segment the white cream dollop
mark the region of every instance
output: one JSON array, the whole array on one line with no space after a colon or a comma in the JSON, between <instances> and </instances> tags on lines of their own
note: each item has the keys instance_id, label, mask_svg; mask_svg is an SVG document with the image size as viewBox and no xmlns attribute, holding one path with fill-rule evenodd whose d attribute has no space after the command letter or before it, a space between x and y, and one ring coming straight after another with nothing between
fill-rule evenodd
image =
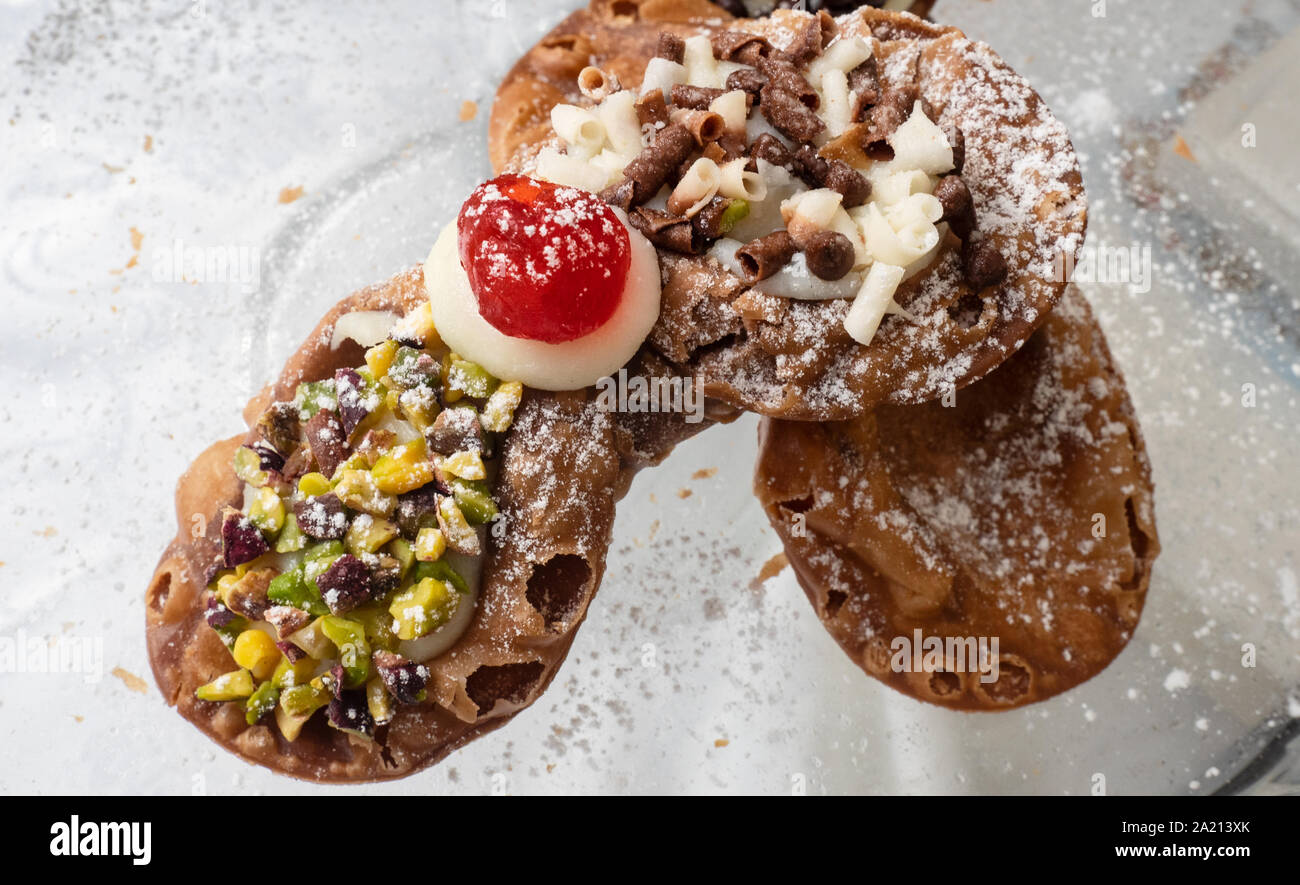
<instances>
[{"instance_id":1,"label":"white cream dollop","mask_svg":"<svg viewBox=\"0 0 1300 885\"><path fill-rule=\"evenodd\" d=\"M644 342L659 315L661 291L659 264L654 247L645 237L628 226L626 214L614 209L629 234L631 258L624 290L614 313L602 326L579 338L559 344L508 336L491 325L479 312L478 303L459 258L457 224L451 223L442 230L424 265L424 284L431 303L433 322L441 339L456 353L481 365L497 378L517 381L536 389L557 391L583 389L612 374L628 362Z\"/></svg>"}]
</instances>

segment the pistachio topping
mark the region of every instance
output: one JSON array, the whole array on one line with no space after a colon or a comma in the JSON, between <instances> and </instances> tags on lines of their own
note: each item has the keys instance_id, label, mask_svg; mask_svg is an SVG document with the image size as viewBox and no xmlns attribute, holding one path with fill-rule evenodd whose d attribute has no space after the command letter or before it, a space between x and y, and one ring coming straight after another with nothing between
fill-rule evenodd
<instances>
[{"instance_id":1,"label":"pistachio topping","mask_svg":"<svg viewBox=\"0 0 1300 885\"><path fill-rule=\"evenodd\" d=\"M230 466L245 488L243 508L227 507L220 516L221 556L208 586L206 621L230 651L233 667L196 691L200 701L241 704L248 725L278 728L285 740L294 741L311 718L322 709L330 726L369 740L407 705L425 702L428 671L421 659L421 643L404 644L444 630L460 632L468 621L453 615L476 604L478 562L484 551L482 526L498 516L494 494L496 435L509 429L524 389L516 382L501 382L481 366L449 352L434 329L426 307L396 323L388 338L365 351L365 364L300 384L291 402L274 402L255 424L256 440L238 449Z\"/></svg>"}]
</instances>

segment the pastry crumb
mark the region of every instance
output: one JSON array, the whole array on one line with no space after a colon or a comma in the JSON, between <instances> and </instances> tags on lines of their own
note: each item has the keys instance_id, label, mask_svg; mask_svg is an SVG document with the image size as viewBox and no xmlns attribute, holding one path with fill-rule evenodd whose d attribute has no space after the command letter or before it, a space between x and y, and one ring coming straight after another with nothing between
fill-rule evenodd
<instances>
[{"instance_id":1,"label":"pastry crumb","mask_svg":"<svg viewBox=\"0 0 1300 885\"><path fill-rule=\"evenodd\" d=\"M787 556L784 552L780 552L768 559L762 566L757 576L752 583L752 587L757 587L769 579L775 576L785 569L789 564L789 560Z\"/></svg>"},{"instance_id":2,"label":"pastry crumb","mask_svg":"<svg viewBox=\"0 0 1300 885\"><path fill-rule=\"evenodd\" d=\"M278 198L278 202L282 204L286 204L294 202L304 195L304 186L284 187L279 193Z\"/></svg>"},{"instance_id":3,"label":"pastry crumb","mask_svg":"<svg viewBox=\"0 0 1300 885\"><path fill-rule=\"evenodd\" d=\"M467 122L476 118L478 111L478 107L476 102L471 100L466 100L461 105L459 112L459 120L462 122Z\"/></svg>"},{"instance_id":4,"label":"pastry crumb","mask_svg":"<svg viewBox=\"0 0 1300 885\"><path fill-rule=\"evenodd\" d=\"M727 739L718 738L720 739L715 739L714 744L715 748L723 748L729 745L730 741Z\"/></svg>"},{"instance_id":5,"label":"pastry crumb","mask_svg":"<svg viewBox=\"0 0 1300 885\"><path fill-rule=\"evenodd\" d=\"M686 499L692 496L693 492L690 488L682 488L677 491L677 496L681 499Z\"/></svg>"},{"instance_id":6,"label":"pastry crumb","mask_svg":"<svg viewBox=\"0 0 1300 885\"><path fill-rule=\"evenodd\" d=\"M710 467L697 470L692 474L691 478L694 480L698 480L711 478L716 475L718 471L718 467Z\"/></svg>"},{"instance_id":7,"label":"pastry crumb","mask_svg":"<svg viewBox=\"0 0 1300 885\"><path fill-rule=\"evenodd\" d=\"M129 690L143 694L147 693L148 689L148 685L143 679L119 666L111 671L112 675L120 679Z\"/></svg>"}]
</instances>

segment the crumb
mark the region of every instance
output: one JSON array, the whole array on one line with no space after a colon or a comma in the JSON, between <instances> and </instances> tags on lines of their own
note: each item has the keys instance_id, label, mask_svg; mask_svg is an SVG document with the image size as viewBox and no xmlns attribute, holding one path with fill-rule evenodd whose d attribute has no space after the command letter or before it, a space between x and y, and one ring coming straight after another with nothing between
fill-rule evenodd
<instances>
[{"instance_id":1,"label":"crumb","mask_svg":"<svg viewBox=\"0 0 1300 885\"><path fill-rule=\"evenodd\" d=\"M73 719L78 723L84 722L84 716L74 714Z\"/></svg>"},{"instance_id":2,"label":"crumb","mask_svg":"<svg viewBox=\"0 0 1300 885\"><path fill-rule=\"evenodd\" d=\"M303 186L287 187L281 190L278 197L278 202L282 204L292 203L300 198L304 192Z\"/></svg>"},{"instance_id":3,"label":"crumb","mask_svg":"<svg viewBox=\"0 0 1300 885\"><path fill-rule=\"evenodd\" d=\"M151 153L153 149L153 139L151 135L145 134L143 148L146 153Z\"/></svg>"},{"instance_id":4,"label":"crumb","mask_svg":"<svg viewBox=\"0 0 1300 885\"><path fill-rule=\"evenodd\" d=\"M728 746L730 742L726 739L719 738L714 741L715 748L722 748Z\"/></svg>"},{"instance_id":5,"label":"crumb","mask_svg":"<svg viewBox=\"0 0 1300 885\"><path fill-rule=\"evenodd\" d=\"M682 488L678 490L677 495L680 499L686 499L690 497L693 493L691 489L687 488Z\"/></svg>"},{"instance_id":6,"label":"crumb","mask_svg":"<svg viewBox=\"0 0 1300 885\"><path fill-rule=\"evenodd\" d=\"M764 563L757 576L751 584L751 586L756 588L769 579L775 576L785 569L789 564L788 557L783 551L773 556Z\"/></svg>"},{"instance_id":7,"label":"crumb","mask_svg":"<svg viewBox=\"0 0 1300 885\"><path fill-rule=\"evenodd\" d=\"M119 666L114 668L111 672L115 676L120 679L129 690L143 694L148 692L148 685L144 680L132 673Z\"/></svg>"},{"instance_id":8,"label":"crumb","mask_svg":"<svg viewBox=\"0 0 1300 885\"><path fill-rule=\"evenodd\" d=\"M133 251L138 253L141 249L143 243L144 237L143 233L133 226L129 230L131 243Z\"/></svg>"},{"instance_id":9,"label":"crumb","mask_svg":"<svg viewBox=\"0 0 1300 885\"><path fill-rule=\"evenodd\" d=\"M462 104L459 111L459 118L461 122L465 122L473 120L477 115L478 111L478 107L476 102L469 100L465 100Z\"/></svg>"},{"instance_id":10,"label":"crumb","mask_svg":"<svg viewBox=\"0 0 1300 885\"><path fill-rule=\"evenodd\" d=\"M104 162L102 164L103 168L111 174L117 174L123 172L125 167L118 166L114 166Z\"/></svg>"},{"instance_id":11,"label":"crumb","mask_svg":"<svg viewBox=\"0 0 1300 885\"><path fill-rule=\"evenodd\" d=\"M56 536L58 533L56 528L51 525L47 525L44 529L34 532L36 535L47 538Z\"/></svg>"},{"instance_id":12,"label":"crumb","mask_svg":"<svg viewBox=\"0 0 1300 885\"><path fill-rule=\"evenodd\" d=\"M695 480L707 479L712 477L718 473L718 467L710 467L698 470L693 473L691 478Z\"/></svg>"},{"instance_id":13,"label":"crumb","mask_svg":"<svg viewBox=\"0 0 1300 885\"><path fill-rule=\"evenodd\" d=\"M1196 158L1185 141L1180 135L1176 135L1173 149L1175 153L1194 163L1197 162Z\"/></svg>"}]
</instances>

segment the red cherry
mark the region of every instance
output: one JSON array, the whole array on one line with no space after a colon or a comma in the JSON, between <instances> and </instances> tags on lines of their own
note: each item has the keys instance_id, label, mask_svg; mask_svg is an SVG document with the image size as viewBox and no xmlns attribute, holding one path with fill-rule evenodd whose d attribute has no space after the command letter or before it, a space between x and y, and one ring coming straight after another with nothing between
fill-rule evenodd
<instances>
[{"instance_id":1,"label":"red cherry","mask_svg":"<svg viewBox=\"0 0 1300 885\"><path fill-rule=\"evenodd\" d=\"M626 229L612 209L592 193L510 173L480 185L465 202L458 216L458 250L482 317L505 335L554 343L573 340L590 333L610 319L622 297L631 260L631 243Z\"/></svg>"}]
</instances>

